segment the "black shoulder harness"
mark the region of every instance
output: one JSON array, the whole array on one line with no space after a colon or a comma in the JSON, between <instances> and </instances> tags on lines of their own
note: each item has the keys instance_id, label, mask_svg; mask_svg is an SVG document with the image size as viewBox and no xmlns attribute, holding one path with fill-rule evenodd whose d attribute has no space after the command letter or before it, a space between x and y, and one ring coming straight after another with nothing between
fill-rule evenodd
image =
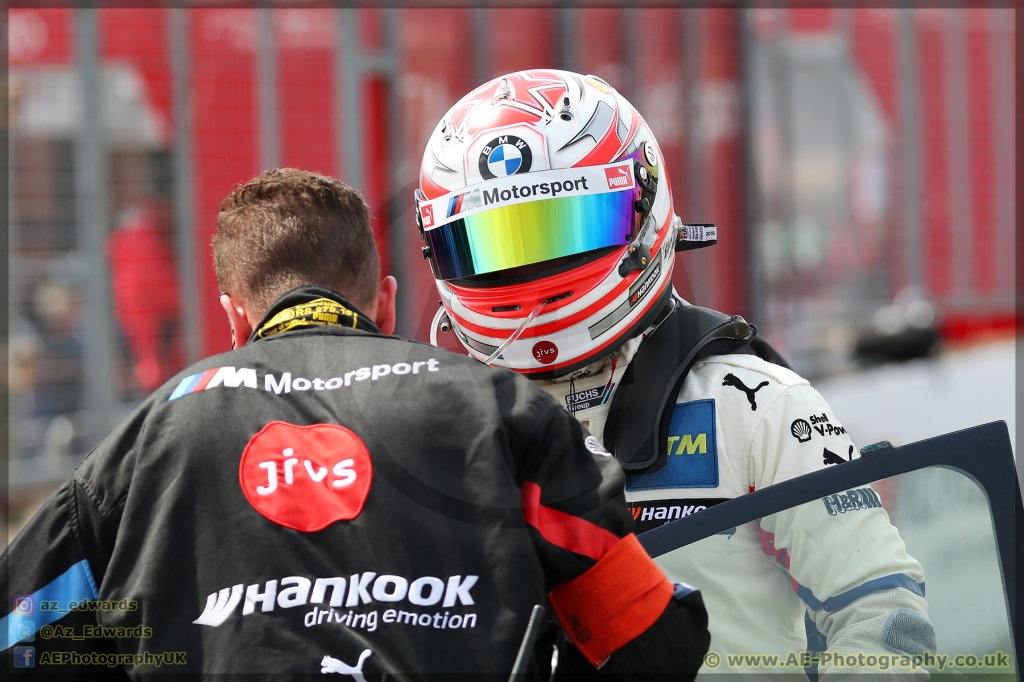
<instances>
[{"instance_id":1,"label":"black shoulder harness","mask_svg":"<svg viewBox=\"0 0 1024 682\"><path fill-rule=\"evenodd\" d=\"M675 302L675 307L653 333L641 345L632 359L612 400L604 432L604 444L628 473L636 473L652 466L665 453L671 415L679 391L690 369L698 359L712 355L738 353L751 353L785 366L781 356L760 339L755 340L756 328L739 316L731 316L709 309Z\"/></svg>"}]
</instances>

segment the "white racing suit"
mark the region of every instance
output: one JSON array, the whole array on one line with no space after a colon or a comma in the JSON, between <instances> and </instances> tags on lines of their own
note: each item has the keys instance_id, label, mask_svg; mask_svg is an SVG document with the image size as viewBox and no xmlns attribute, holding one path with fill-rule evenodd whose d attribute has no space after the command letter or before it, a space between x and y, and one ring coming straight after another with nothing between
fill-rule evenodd
<instances>
[{"instance_id":1,"label":"white racing suit","mask_svg":"<svg viewBox=\"0 0 1024 682\"><path fill-rule=\"evenodd\" d=\"M927 679L927 672L892 657L936 650L924 592L924 571L910 555L873 489L866 487L803 505L720 534L655 559L672 580L685 581L701 589L708 609L711 649L720 659L707 659L700 676L716 673L789 674L800 680L809 661L793 664L807 648L804 610L827 639L829 654L847 656L840 666L823 659L819 667L820 680L839 679L855 671L857 679ZM638 533L755 490L859 457L857 448L818 392L793 371L746 353L705 357L692 367L678 394L669 431L669 454L662 468L627 477L626 497L634 515ZM639 338L628 341L614 358L592 366L579 377L536 382L562 402L599 439L604 432L611 396L640 344ZM763 655L766 659L737 661L736 655Z\"/></svg>"}]
</instances>

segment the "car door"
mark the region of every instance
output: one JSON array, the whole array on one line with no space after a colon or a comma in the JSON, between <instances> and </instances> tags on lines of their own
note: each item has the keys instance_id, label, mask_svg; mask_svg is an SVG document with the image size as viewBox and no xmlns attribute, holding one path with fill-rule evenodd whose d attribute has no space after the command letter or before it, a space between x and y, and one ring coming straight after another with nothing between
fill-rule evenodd
<instances>
[{"instance_id":1,"label":"car door","mask_svg":"<svg viewBox=\"0 0 1024 682\"><path fill-rule=\"evenodd\" d=\"M1021 647L1017 629L1024 562L1024 509L1006 424L998 421L897 448L884 443L864 448L859 459L763 489L638 535L641 543L670 576L700 588L709 611L712 642L700 678L739 674L782 679L841 679L872 672L894 679L922 679L925 671L934 679L1019 680Z\"/></svg>"}]
</instances>

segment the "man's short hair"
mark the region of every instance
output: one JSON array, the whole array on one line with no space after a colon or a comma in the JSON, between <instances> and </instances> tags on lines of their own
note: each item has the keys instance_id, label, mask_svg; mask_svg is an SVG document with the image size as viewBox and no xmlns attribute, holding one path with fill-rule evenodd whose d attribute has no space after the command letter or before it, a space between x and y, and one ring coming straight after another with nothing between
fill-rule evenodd
<instances>
[{"instance_id":1,"label":"man's short hair","mask_svg":"<svg viewBox=\"0 0 1024 682\"><path fill-rule=\"evenodd\" d=\"M348 297L357 305L369 305L376 296L380 268L378 255L370 224L370 212L361 195L354 189L331 177L291 168L266 170L255 178L236 187L221 203L213 245L215 271L221 290L244 302L255 314L263 315L281 295L298 286L312 284L330 287Z\"/></svg>"}]
</instances>

